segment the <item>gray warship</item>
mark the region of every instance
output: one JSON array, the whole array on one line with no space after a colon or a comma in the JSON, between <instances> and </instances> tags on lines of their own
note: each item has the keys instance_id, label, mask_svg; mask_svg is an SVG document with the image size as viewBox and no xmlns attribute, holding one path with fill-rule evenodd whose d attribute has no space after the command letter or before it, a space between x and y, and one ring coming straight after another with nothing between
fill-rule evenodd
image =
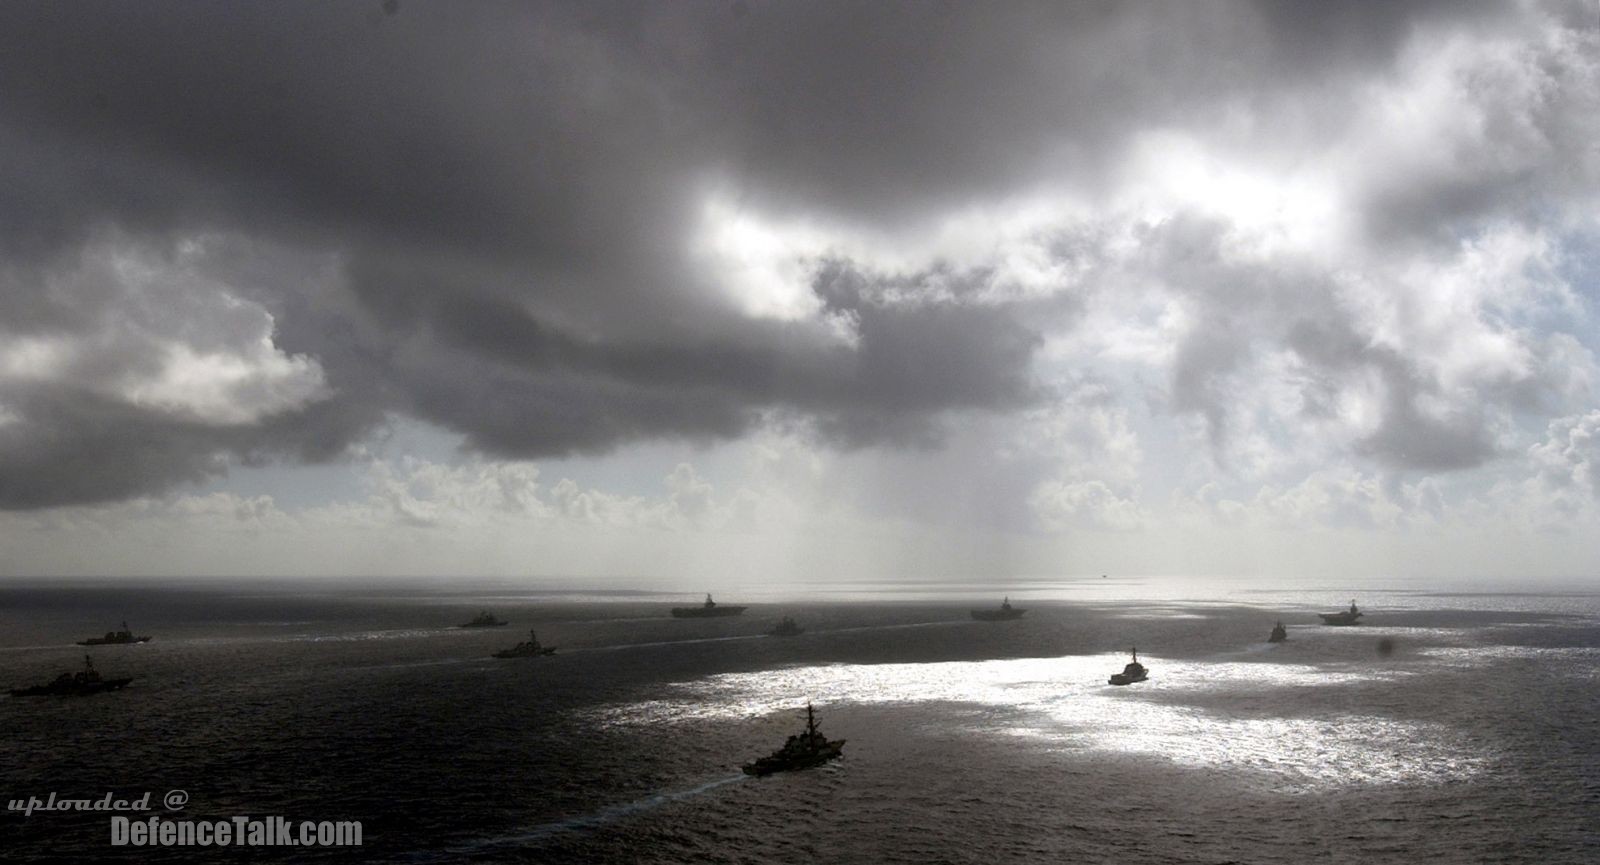
<instances>
[{"instance_id":1,"label":"gray warship","mask_svg":"<svg viewBox=\"0 0 1600 865\"><path fill-rule=\"evenodd\" d=\"M1132 660L1121 673L1112 675L1109 679L1109 685L1126 685L1146 681L1148 677L1146 668L1138 662L1136 646L1132 650Z\"/></svg>"},{"instance_id":2,"label":"gray warship","mask_svg":"<svg viewBox=\"0 0 1600 865\"><path fill-rule=\"evenodd\" d=\"M556 648L543 646L539 641L534 630L530 629L528 640L520 643L511 648L495 652L492 657L506 659L532 657L550 655L556 653Z\"/></svg>"},{"instance_id":3,"label":"gray warship","mask_svg":"<svg viewBox=\"0 0 1600 865\"><path fill-rule=\"evenodd\" d=\"M87 646L133 644L148 642L151 638L147 636L135 636L129 628L127 622L123 621L121 630L106 632L103 637L93 637L77 643L77 645Z\"/></svg>"},{"instance_id":4,"label":"gray warship","mask_svg":"<svg viewBox=\"0 0 1600 865\"><path fill-rule=\"evenodd\" d=\"M1362 617L1363 613L1359 610L1353 599L1348 610L1330 614L1318 614L1326 625L1337 626L1350 626L1359 624L1358 620Z\"/></svg>"},{"instance_id":5,"label":"gray warship","mask_svg":"<svg viewBox=\"0 0 1600 865\"><path fill-rule=\"evenodd\" d=\"M1027 611L1026 609L1014 608L1010 604L1007 596L998 610L980 610L974 609L969 612L974 620L983 621L997 621L1012 620L1022 617Z\"/></svg>"},{"instance_id":6,"label":"gray warship","mask_svg":"<svg viewBox=\"0 0 1600 865\"><path fill-rule=\"evenodd\" d=\"M807 708L807 725L803 732L789 737L782 748L770 755L743 766L742 771L747 775L764 776L785 771L796 771L821 765L842 755L842 748L847 740L828 740L817 728L812 707L808 701Z\"/></svg>"},{"instance_id":7,"label":"gray warship","mask_svg":"<svg viewBox=\"0 0 1600 865\"><path fill-rule=\"evenodd\" d=\"M792 617L785 616L780 622L772 631L768 632L770 636L783 637L797 636L805 632L805 628L798 625Z\"/></svg>"},{"instance_id":8,"label":"gray warship","mask_svg":"<svg viewBox=\"0 0 1600 865\"><path fill-rule=\"evenodd\" d=\"M131 682L132 678L105 679L94 669L91 657L84 655L84 669L74 673L62 673L54 680L47 684L20 689L11 689L10 694L14 697L50 696L84 696L121 689Z\"/></svg>"},{"instance_id":9,"label":"gray warship","mask_svg":"<svg viewBox=\"0 0 1600 865\"><path fill-rule=\"evenodd\" d=\"M700 607L680 607L671 609L671 616L678 618L696 618L733 616L742 614L747 608L746 606L717 605L708 592L705 602Z\"/></svg>"}]
</instances>

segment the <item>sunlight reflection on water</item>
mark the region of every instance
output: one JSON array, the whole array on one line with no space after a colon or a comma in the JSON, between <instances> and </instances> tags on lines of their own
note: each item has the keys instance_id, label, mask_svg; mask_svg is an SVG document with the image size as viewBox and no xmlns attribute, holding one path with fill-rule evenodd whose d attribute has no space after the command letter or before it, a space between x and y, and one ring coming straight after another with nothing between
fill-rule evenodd
<instances>
[{"instance_id":1,"label":"sunlight reflection on water","mask_svg":"<svg viewBox=\"0 0 1600 865\"><path fill-rule=\"evenodd\" d=\"M1128 659L1121 654L915 664L837 664L718 675L673 686L682 697L628 704L602 711L598 720L608 726L754 718L792 710L802 696L823 703L959 703L1005 710L958 722L969 733L1011 736L1043 743L1051 750L1117 752L1192 766L1267 773L1273 787L1304 790L1348 784L1434 783L1465 778L1483 771L1490 755L1468 746L1450 726L1349 712L1318 717L1234 718L1170 701L1174 696L1259 691L1262 702L1282 697L1292 688L1336 686L1404 678L1413 674L1402 670L1331 670L1307 665L1260 663L1197 663L1144 658L1151 670L1151 682L1124 689L1107 685L1105 679Z\"/></svg>"},{"instance_id":2,"label":"sunlight reflection on water","mask_svg":"<svg viewBox=\"0 0 1600 865\"><path fill-rule=\"evenodd\" d=\"M1488 646L1474 648L1452 647L1436 647L1420 649L1418 654L1429 658L1433 663L1450 668L1476 668L1507 660L1528 660L1544 662L1573 661L1578 662L1560 664L1558 668L1565 675L1590 681L1600 678L1600 671L1595 662L1600 659L1600 648L1582 648L1566 647L1554 648L1527 646Z\"/></svg>"}]
</instances>

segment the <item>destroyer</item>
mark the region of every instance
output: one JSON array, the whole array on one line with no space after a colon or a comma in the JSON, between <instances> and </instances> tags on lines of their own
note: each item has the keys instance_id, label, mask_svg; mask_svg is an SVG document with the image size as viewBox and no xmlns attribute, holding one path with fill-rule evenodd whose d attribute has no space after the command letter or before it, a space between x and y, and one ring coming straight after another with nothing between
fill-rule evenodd
<instances>
[{"instance_id":1,"label":"destroyer","mask_svg":"<svg viewBox=\"0 0 1600 865\"><path fill-rule=\"evenodd\" d=\"M480 614L468 622L457 626L463 628L496 627L505 626L510 623L505 620L499 620L492 614L482 610Z\"/></svg>"},{"instance_id":2,"label":"destroyer","mask_svg":"<svg viewBox=\"0 0 1600 865\"><path fill-rule=\"evenodd\" d=\"M1009 603L1009 599L1007 596L998 610L970 610L973 620L984 621L996 621L1011 620L1019 618L1025 614L1027 610L1012 607Z\"/></svg>"},{"instance_id":3,"label":"destroyer","mask_svg":"<svg viewBox=\"0 0 1600 865\"><path fill-rule=\"evenodd\" d=\"M535 631L530 628L528 641L522 642L509 649L502 650L493 654L494 658L520 658L555 654L556 648L542 646L538 640Z\"/></svg>"},{"instance_id":4,"label":"destroyer","mask_svg":"<svg viewBox=\"0 0 1600 865\"><path fill-rule=\"evenodd\" d=\"M102 637L89 638L83 641L78 641L78 645L88 646L105 645L134 644L148 642L151 638L147 636L135 636L128 627L127 622L123 621L121 630L108 632Z\"/></svg>"},{"instance_id":5,"label":"destroyer","mask_svg":"<svg viewBox=\"0 0 1600 865\"><path fill-rule=\"evenodd\" d=\"M747 775L764 776L783 771L794 771L818 766L841 756L846 740L829 740L817 729L811 704L807 703L807 723L805 731L789 737L783 747L773 754L743 766L742 771Z\"/></svg>"},{"instance_id":6,"label":"destroyer","mask_svg":"<svg viewBox=\"0 0 1600 865\"><path fill-rule=\"evenodd\" d=\"M718 605L713 601L712 597L708 592L705 602L700 607L684 607L672 608L671 613L672 617L683 618L719 617L740 615L746 610L747 606L738 606Z\"/></svg>"},{"instance_id":7,"label":"destroyer","mask_svg":"<svg viewBox=\"0 0 1600 865\"><path fill-rule=\"evenodd\" d=\"M1347 626L1359 624L1358 620L1362 617L1363 613L1359 610L1353 599L1348 610L1330 614L1318 614L1326 625L1339 626Z\"/></svg>"},{"instance_id":8,"label":"destroyer","mask_svg":"<svg viewBox=\"0 0 1600 865\"><path fill-rule=\"evenodd\" d=\"M84 669L75 673L63 673L50 683L23 689L12 689L9 693L14 697L49 696L85 696L102 692L121 689L131 682L132 678L105 679L94 669L91 658L85 654L84 661L85 665Z\"/></svg>"},{"instance_id":9,"label":"destroyer","mask_svg":"<svg viewBox=\"0 0 1600 865\"><path fill-rule=\"evenodd\" d=\"M1148 677L1146 668L1138 662L1136 646L1132 650L1132 660L1120 674L1113 674L1109 679L1109 685L1128 685L1133 683L1145 681Z\"/></svg>"},{"instance_id":10,"label":"destroyer","mask_svg":"<svg viewBox=\"0 0 1600 865\"><path fill-rule=\"evenodd\" d=\"M1286 628L1281 621L1276 624L1272 630L1268 640L1269 643L1277 643L1285 641L1287 638Z\"/></svg>"},{"instance_id":11,"label":"destroyer","mask_svg":"<svg viewBox=\"0 0 1600 865\"><path fill-rule=\"evenodd\" d=\"M784 637L797 636L804 633L805 629L797 624L793 618L786 616L781 621L773 630L769 632L769 636Z\"/></svg>"}]
</instances>

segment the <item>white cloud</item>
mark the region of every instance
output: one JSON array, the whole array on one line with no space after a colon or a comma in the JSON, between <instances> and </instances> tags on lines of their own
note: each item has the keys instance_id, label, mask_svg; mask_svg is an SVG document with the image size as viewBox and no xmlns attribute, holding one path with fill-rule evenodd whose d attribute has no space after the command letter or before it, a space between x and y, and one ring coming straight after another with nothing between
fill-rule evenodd
<instances>
[{"instance_id":1,"label":"white cloud","mask_svg":"<svg viewBox=\"0 0 1600 865\"><path fill-rule=\"evenodd\" d=\"M1045 531L1059 532L1081 527L1129 531L1141 528L1145 521L1144 514L1136 502L1120 496L1102 481L1094 480L1068 483L1057 480L1041 483L1035 490L1029 503Z\"/></svg>"},{"instance_id":2,"label":"white cloud","mask_svg":"<svg viewBox=\"0 0 1600 865\"><path fill-rule=\"evenodd\" d=\"M260 304L243 298L240 291L205 274L206 243L191 240L168 254L111 235L85 250L75 265L51 276L51 291L89 314L86 321L74 328L18 337L0 347L0 392L7 386L55 385L80 388L137 406L208 424L243 425L326 398L331 393L317 359L281 351L274 342L275 317Z\"/></svg>"},{"instance_id":3,"label":"white cloud","mask_svg":"<svg viewBox=\"0 0 1600 865\"><path fill-rule=\"evenodd\" d=\"M200 421L221 424L247 424L276 413L297 408L328 393L319 364L304 355L289 356L276 349L268 335L257 340L219 352L199 353L184 343L171 342L162 347L162 362L154 374L123 381L123 395L131 403L189 415ZM266 317L269 330L271 316Z\"/></svg>"},{"instance_id":4,"label":"white cloud","mask_svg":"<svg viewBox=\"0 0 1600 865\"><path fill-rule=\"evenodd\" d=\"M1546 439L1531 448L1530 455L1543 480L1556 489L1575 488L1588 491L1592 495L1600 495L1600 409L1581 415L1566 417L1551 421Z\"/></svg>"}]
</instances>

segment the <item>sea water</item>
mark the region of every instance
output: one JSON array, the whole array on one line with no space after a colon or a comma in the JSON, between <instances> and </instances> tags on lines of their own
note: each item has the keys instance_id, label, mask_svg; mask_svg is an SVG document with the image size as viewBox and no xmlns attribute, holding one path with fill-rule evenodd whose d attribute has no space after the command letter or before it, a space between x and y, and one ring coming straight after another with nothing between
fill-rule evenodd
<instances>
[{"instance_id":1,"label":"sea water","mask_svg":"<svg viewBox=\"0 0 1600 865\"><path fill-rule=\"evenodd\" d=\"M765 593L724 590L719 601L751 605L737 618L677 620L666 611L700 598L631 591L436 584L21 582L0 584L0 686L25 687L77 668L88 651L106 677L135 676L127 690L81 698L0 698L0 779L5 797L135 798L149 791L163 819L257 817L362 822L362 847L241 850L112 847L105 812L0 813L4 861L781 862L1600 862L1600 594L1583 591L1524 592L1362 588L1362 626L1322 627L1314 613L1348 606L1346 587L1091 579L959 584L844 583ZM845 757L820 769L753 779L738 770L798 730L810 701L827 736L846 739ZM86 649L72 644L126 620L151 643ZM525 638L530 627L556 656L501 661L488 656ZM1028 614L1014 622L973 622L969 608L997 606L1004 593ZM1151 679L1126 688L1107 685L1135 645ZM513 622L506 628L458 629L481 608ZM764 635L785 614L808 629L792 639ZM1278 619L1289 625L1288 642L1264 642ZM169 791L185 792L181 810L161 805Z\"/></svg>"}]
</instances>

